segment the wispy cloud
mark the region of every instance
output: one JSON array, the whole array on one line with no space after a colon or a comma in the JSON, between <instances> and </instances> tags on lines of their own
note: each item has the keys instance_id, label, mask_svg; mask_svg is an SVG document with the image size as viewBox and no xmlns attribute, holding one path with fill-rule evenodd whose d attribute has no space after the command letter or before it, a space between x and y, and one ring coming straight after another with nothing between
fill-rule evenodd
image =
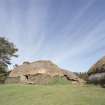
<instances>
[{"instance_id":1,"label":"wispy cloud","mask_svg":"<svg viewBox=\"0 0 105 105\"><path fill-rule=\"evenodd\" d=\"M15 43L19 50L18 54L20 55L18 59L12 60L13 64L17 63L21 63L25 60L29 60L31 61L41 59L49 59L54 61L58 64L59 64L63 67L74 70L78 69L79 70L85 70L89 68L89 65L96 61L99 57L103 56L105 51L104 49L105 45L104 43L105 39L105 33L104 29L105 25L105 13L101 11L105 10L105 2L102 0L89 0L85 1L80 0L76 1L72 0L22 0L8 0L8 2L3 1L5 0L0 0L0 35L6 37L10 40ZM88 63L85 67L83 63Z\"/></svg>"},{"instance_id":2,"label":"wispy cloud","mask_svg":"<svg viewBox=\"0 0 105 105\"><path fill-rule=\"evenodd\" d=\"M55 57L58 62L61 62L69 58L69 59L72 58L79 56L84 54L87 55L87 53L92 52L97 49L98 49L102 46L105 45L104 43L105 39L105 34L104 34L105 32L103 28L101 28L105 26L105 20L101 21L101 22L99 21L98 25L95 26L94 30L92 30L88 32L86 33L88 34L83 35L82 32L78 33L74 33L77 35L82 35L82 37L80 39L75 37L75 39L70 39L72 44L70 45L69 43L69 50L68 47L64 49L66 50L63 51L63 53L59 54ZM68 38L67 39L68 41Z\"/></svg>"}]
</instances>

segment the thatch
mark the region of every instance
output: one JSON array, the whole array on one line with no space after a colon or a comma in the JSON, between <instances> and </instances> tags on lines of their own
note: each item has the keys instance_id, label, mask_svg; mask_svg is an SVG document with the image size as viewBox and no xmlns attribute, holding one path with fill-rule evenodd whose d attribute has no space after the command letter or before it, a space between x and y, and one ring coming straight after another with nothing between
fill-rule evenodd
<instances>
[{"instance_id":1,"label":"thatch","mask_svg":"<svg viewBox=\"0 0 105 105\"><path fill-rule=\"evenodd\" d=\"M105 83L105 55L104 57L97 61L96 64L93 65L88 72L89 76L88 80L89 80L90 83L99 84L103 85L104 87Z\"/></svg>"},{"instance_id":2,"label":"thatch","mask_svg":"<svg viewBox=\"0 0 105 105\"><path fill-rule=\"evenodd\" d=\"M36 79L37 81L39 80L35 78L39 77L38 78L40 77L36 75L39 75L43 77L41 78L45 78L46 75L46 78L52 78L57 76L62 77L66 77L66 79L71 81L82 82L80 78L73 73L69 71L65 70L64 70L60 68L56 65L54 64L50 61L36 61L38 62L26 63L21 64L23 65L18 66L11 71L9 75L9 78L17 77L21 77L21 81L26 82L30 82L29 81L33 83L34 81L36 84ZM27 77L24 77L25 76ZM27 80L28 78L28 81Z\"/></svg>"},{"instance_id":3,"label":"thatch","mask_svg":"<svg viewBox=\"0 0 105 105\"><path fill-rule=\"evenodd\" d=\"M105 72L105 56L99 60L89 69L88 73L89 75L97 73L101 73Z\"/></svg>"},{"instance_id":4,"label":"thatch","mask_svg":"<svg viewBox=\"0 0 105 105\"><path fill-rule=\"evenodd\" d=\"M96 73L96 74L89 76L89 81L92 82L101 82L99 81L104 80L105 82L105 73Z\"/></svg>"},{"instance_id":5,"label":"thatch","mask_svg":"<svg viewBox=\"0 0 105 105\"><path fill-rule=\"evenodd\" d=\"M61 75L62 77L63 74L59 67L56 66L56 65L49 61L36 61L38 62L34 62L29 64L23 64L13 69L10 74L9 77L17 77L21 75L29 75L27 74L34 75L39 73L43 74L52 75L50 76Z\"/></svg>"}]
</instances>

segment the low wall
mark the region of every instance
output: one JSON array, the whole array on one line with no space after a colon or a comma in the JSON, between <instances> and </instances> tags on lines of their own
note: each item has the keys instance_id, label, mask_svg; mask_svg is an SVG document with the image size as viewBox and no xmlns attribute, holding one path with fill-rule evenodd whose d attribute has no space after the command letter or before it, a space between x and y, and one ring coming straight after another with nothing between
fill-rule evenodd
<instances>
[{"instance_id":1,"label":"low wall","mask_svg":"<svg viewBox=\"0 0 105 105\"><path fill-rule=\"evenodd\" d=\"M7 77L7 79L5 81L6 84L16 83L20 83L20 77Z\"/></svg>"}]
</instances>

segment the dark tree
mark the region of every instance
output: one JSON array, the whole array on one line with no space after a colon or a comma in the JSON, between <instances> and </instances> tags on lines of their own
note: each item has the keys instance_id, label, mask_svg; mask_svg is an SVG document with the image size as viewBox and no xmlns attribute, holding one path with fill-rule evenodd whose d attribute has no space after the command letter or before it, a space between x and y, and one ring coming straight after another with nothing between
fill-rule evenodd
<instances>
[{"instance_id":1,"label":"dark tree","mask_svg":"<svg viewBox=\"0 0 105 105\"><path fill-rule=\"evenodd\" d=\"M81 73L76 73L77 76L80 76L78 77L88 82L88 76L87 72L79 72Z\"/></svg>"},{"instance_id":2,"label":"dark tree","mask_svg":"<svg viewBox=\"0 0 105 105\"><path fill-rule=\"evenodd\" d=\"M10 59L11 61L11 57L17 57L16 53L18 50L14 45L13 43L8 41L8 40L3 37L0 37L0 75L3 76L7 71L6 72L8 65L9 65L11 64Z\"/></svg>"}]
</instances>

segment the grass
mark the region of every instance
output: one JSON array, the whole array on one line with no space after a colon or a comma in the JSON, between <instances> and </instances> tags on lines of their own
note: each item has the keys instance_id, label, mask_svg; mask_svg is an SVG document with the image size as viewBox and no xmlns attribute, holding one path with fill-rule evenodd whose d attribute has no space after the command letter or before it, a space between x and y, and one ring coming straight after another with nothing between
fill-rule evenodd
<instances>
[{"instance_id":1,"label":"grass","mask_svg":"<svg viewBox=\"0 0 105 105\"><path fill-rule=\"evenodd\" d=\"M105 105L105 89L99 87L91 86L76 86L71 84L69 85L57 85L58 84L54 85L21 85L0 85L0 105Z\"/></svg>"},{"instance_id":2,"label":"grass","mask_svg":"<svg viewBox=\"0 0 105 105\"><path fill-rule=\"evenodd\" d=\"M59 76L55 77L55 78L50 80L48 84L53 85L54 85L57 84L55 85L60 84L65 85L66 84L70 84L71 82L66 79L64 78L66 77L57 77Z\"/></svg>"}]
</instances>

